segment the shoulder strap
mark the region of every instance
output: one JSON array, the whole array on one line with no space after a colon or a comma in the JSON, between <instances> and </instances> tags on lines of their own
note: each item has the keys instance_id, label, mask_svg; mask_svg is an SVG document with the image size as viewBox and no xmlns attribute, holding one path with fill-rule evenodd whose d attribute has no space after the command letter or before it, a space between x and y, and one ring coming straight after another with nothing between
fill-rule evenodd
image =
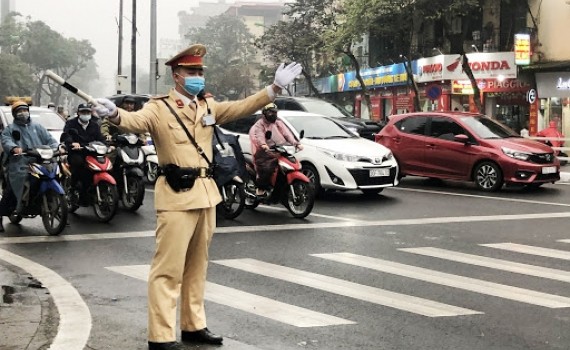
<instances>
[{"instance_id":1,"label":"shoulder strap","mask_svg":"<svg viewBox=\"0 0 570 350\"><path fill-rule=\"evenodd\" d=\"M183 129L187 135L187 136L191 142L195 147L200 155L205 159L209 166L211 166L212 162L208 159L204 153L204 151L197 143L179 117L172 107L163 99L161 99L168 108L173 115L174 115L176 119Z\"/></svg>"}]
</instances>

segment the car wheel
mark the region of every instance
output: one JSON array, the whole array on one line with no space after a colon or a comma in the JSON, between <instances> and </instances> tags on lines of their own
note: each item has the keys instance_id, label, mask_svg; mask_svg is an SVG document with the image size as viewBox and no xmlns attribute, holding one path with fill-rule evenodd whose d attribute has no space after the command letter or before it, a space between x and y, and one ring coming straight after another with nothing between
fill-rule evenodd
<instances>
[{"instance_id":1,"label":"car wheel","mask_svg":"<svg viewBox=\"0 0 570 350\"><path fill-rule=\"evenodd\" d=\"M496 163L492 162L483 162L478 164L474 172L474 181L477 187L482 190L487 192L491 192L498 191L502 187L503 183L503 176L502 171Z\"/></svg>"},{"instance_id":2,"label":"car wheel","mask_svg":"<svg viewBox=\"0 0 570 350\"><path fill-rule=\"evenodd\" d=\"M310 182L314 185L315 193L320 194L318 195L322 194L322 189L320 185L320 178L317 170L313 165L308 163L304 163L302 166L301 172L306 176L309 178Z\"/></svg>"}]
</instances>

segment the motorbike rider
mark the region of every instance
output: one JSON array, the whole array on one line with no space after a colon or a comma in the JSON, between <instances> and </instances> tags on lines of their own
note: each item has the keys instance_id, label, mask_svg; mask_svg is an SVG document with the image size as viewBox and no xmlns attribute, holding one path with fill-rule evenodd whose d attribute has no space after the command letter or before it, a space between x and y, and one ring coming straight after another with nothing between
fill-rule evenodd
<instances>
[{"instance_id":1,"label":"motorbike rider","mask_svg":"<svg viewBox=\"0 0 570 350\"><path fill-rule=\"evenodd\" d=\"M78 117L67 120L61 138L61 142L65 143L68 150L68 160L72 174L71 177L71 183L72 187L77 187L79 182L81 185L79 188L80 202L85 198L85 194L90 180L88 171L85 164L85 156L81 149L81 147L91 142L96 141L104 142L106 141L100 130L98 123L92 119L92 111L90 105L83 103L78 105L77 111Z\"/></svg>"},{"instance_id":2,"label":"motorbike rider","mask_svg":"<svg viewBox=\"0 0 570 350\"><path fill-rule=\"evenodd\" d=\"M16 101L11 105L11 110L14 122L3 130L1 136L1 141L4 154L8 155L6 170L6 176L8 185L5 189L0 204L0 232L5 231L2 222L2 217L11 215L14 211L18 212L21 208L21 201L25 182L28 178L28 174L27 167L28 159L20 155L28 149L43 145L48 145L54 149L58 149L58 143L48 131L45 127L38 123L33 122L31 118L28 104L22 101Z\"/></svg>"},{"instance_id":3,"label":"motorbike rider","mask_svg":"<svg viewBox=\"0 0 570 350\"><path fill-rule=\"evenodd\" d=\"M274 103L270 103L262 108L262 117L250 129L249 134L257 177L257 184L256 195L261 197L266 196L267 190L271 189L271 179L277 167L277 153L269 151L272 146L288 143L294 146L301 151L303 147L300 143L293 135L282 121L277 119L277 114L278 108ZM266 138L268 130L271 132L271 138Z\"/></svg>"}]
</instances>

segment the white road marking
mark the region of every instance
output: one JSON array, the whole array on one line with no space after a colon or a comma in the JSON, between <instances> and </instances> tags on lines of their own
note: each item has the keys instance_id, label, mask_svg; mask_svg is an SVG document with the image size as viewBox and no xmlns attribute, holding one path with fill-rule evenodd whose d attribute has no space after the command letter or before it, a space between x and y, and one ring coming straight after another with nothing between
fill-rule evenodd
<instances>
[{"instance_id":1,"label":"white road marking","mask_svg":"<svg viewBox=\"0 0 570 350\"><path fill-rule=\"evenodd\" d=\"M355 322L332 316L277 301L261 296L245 292L232 288L213 283L206 282L206 286L205 299L212 302L230 307L297 327L320 327L324 326L356 324ZM141 280L148 281L149 265L133 265L129 266L119 266L105 267L109 270Z\"/></svg>"},{"instance_id":2,"label":"white road marking","mask_svg":"<svg viewBox=\"0 0 570 350\"><path fill-rule=\"evenodd\" d=\"M481 314L481 312L445 304L434 301L359 284L340 279L269 263L253 259L229 259L227 260L214 260L213 263L293 283L360 300L430 317L437 317Z\"/></svg>"},{"instance_id":3,"label":"white road marking","mask_svg":"<svg viewBox=\"0 0 570 350\"><path fill-rule=\"evenodd\" d=\"M396 187L392 187L391 189L403 191L434 194L453 196L461 197L476 198L488 200L503 201L512 202L533 204L548 205L555 206L570 207L570 204L565 203L547 202L541 201L520 199L514 198L504 198L491 196L477 195L457 193L440 191L432 190L427 190L410 188Z\"/></svg>"},{"instance_id":4,"label":"white road marking","mask_svg":"<svg viewBox=\"0 0 570 350\"><path fill-rule=\"evenodd\" d=\"M91 315L89 309L76 289L68 282L59 275L46 267L27 259L12 253L6 250L0 249L0 259L5 261L26 271L45 286L53 298L59 314L59 324L57 334L48 350L85 349L90 333L92 325Z\"/></svg>"},{"instance_id":5,"label":"white road marking","mask_svg":"<svg viewBox=\"0 0 570 350\"><path fill-rule=\"evenodd\" d=\"M558 240L558 242L566 243L570 243L570 239L562 239Z\"/></svg>"},{"instance_id":6,"label":"white road marking","mask_svg":"<svg viewBox=\"0 0 570 350\"><path fill-rule=\"evenodd\" d=\"M310 230L336 228L370 227L379 226L403 226L460 223L507 221L536 220L558 218L570 218L570 212L559 212L557 213L541 213L475 216L445 217L422 218L410 219L400 219L373 221L362 221L315 223L285 224L279 225L258 225L226 227L217 227L214 233L232 233L255 232L283 231L292 230ZM155 231L146 231L122 232L98 234L79 234L51 236L0 237L0 244L32 243L51 242L61 242L89 240L132 238L154 237Z\"/></svg>"},{"instance_id":7,"label":"white road marking","mask_svg":"<svg viewBox=\"0 0 570 350\"><path fill-rule=\"evenodd\" d=\"M400 251L432 257L438 258L451 261L490 268L505 271L532 276L570 283L570 271L561 270L532 265L514 262L506 260L498 259L482 256L468 254L432 247L419 247L417 248L401 248Z\"/></svg>"},{"instance_id":8,"label":"white road marking","mask_svg":"<svg viewBox=\"0 0 570 350\"><path fill-rule=\"evenodd\" d=\"M423 281L493 296L525 303L529 304L542 306L550 308L561 308L570 307L570 298L535 291L501 284L486 281L478 279L455 275L410 265L359 255L348 253L335 253L331 254L312 254L312 256L343 263L366 268L382 272L415 279Z\"/></svg>"},{"instance_id":9,"label":"white road marking","mask_svg":"<svg viewBox=\"0 0 570 350\"><path fill-rule=\"evenodd\" d=\"M538 247L519 244L511 243L498 243L496 244L479 244L482 246L499 249L525 254L541 256L560 259L566 260L570 260L570 251L565 251L547 248Z\"/></svg>"}]
</instances>

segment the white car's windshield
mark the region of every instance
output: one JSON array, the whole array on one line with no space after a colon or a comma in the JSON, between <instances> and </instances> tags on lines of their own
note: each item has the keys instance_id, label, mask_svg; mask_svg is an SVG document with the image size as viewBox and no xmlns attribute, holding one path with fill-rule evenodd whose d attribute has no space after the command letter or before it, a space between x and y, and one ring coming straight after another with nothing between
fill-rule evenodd
<instances>
[{"instance_id":1,"label":"white car's windshield","mask_svg":"<svg viewBox=\"0 0 570 350\"><path fill-rule=\"evenodd\" d=\"M299 134L304 129L304 137L310 139L324 139L347 138L357 137L349 132L333 121L327 118L314 116L288 116L285 118Z\"/></svg>"},{"instance_id":2,"label":"white car's windshield","mask_svg":"<svg viewBox=\"0 0 570 350\"><path fill-rule=\"evenodd\" d=\"M520 137L517 133L505 126L485 116L481 115L482 116L470 117L461 117L462 122L466 124L477 136L483 139L494 139L501 138Z\"/></svg>"},{"instance_id":3,"label":"white car's windshield","mask_svg":"<svg viewBox=\"0 0 570 350\"><path fill-rule=\"evenodd\" d=\"M308 112L321 114L326 116L335 118L352 117L350 114L341 107L324 101L314 100L308 100L302 102L303 105Z\"/></svg>"}]
</instances>

